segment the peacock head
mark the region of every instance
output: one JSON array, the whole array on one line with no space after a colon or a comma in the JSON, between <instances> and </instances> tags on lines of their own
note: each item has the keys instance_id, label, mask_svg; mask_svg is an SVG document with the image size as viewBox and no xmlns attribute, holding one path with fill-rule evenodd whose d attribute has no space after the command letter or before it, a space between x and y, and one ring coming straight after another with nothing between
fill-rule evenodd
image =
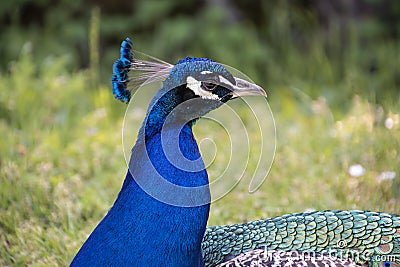
<instances>
[{"instance_id":1,"label":"peacock head","mask_svg":"<svg viewBox=\"0 0 400 267\"><path fill-rule=\"evenodd\" d=\"M220 106L224 103L234 98L249 95L261 95L266 96L265 92L262 88L255 84L239 78L234 77L224 66L209 59L205 58L200 58L188 57L179 61L171 70L168 76L164 82L163 91L176 91L173 95L177 100L174 110L176 109L175 113L179 112L180 118L191 119L195 119Z\"/></svg>"},{"instance_id":2,"label":"peacock head","mask_svg":"<svg viewBox=\"0 0 400 267\"><path fill-rule=\"evenodd\" d=\"M251 95L257 95L266 96L265 91L259 86L246 80L233 76L223 65L206 58L187 57L179 61L174 65L170 64L149 56L153 61L141 60L135 58L136 51L133 50L133 44L128 37L121 45L121 55L114 65L114 73L112 78L113 92L115 97L124 102L129 102L132 90L139 86L156 81L163 81L163 85L152 101L150 105L148 113L150 117L149 122L156 121L164 121L169 116L172 121L183 121L187 122L194 121L208 112L217 108L228 101L234 98ZM131 87L131 83L136 84Z\"/></svg>"},{"instance_id":3,"label":"peacock head","mask_svg":"<svg viewBox=\"0 0 400 267\"><path fill-rule=\"evenodd\" d=\"M224 66L209 59L205 58L200 58L188 57L181 60L172 68L170 73L164 83L165 86L172 88L184 85L192 98L199 98L207 100L214 100L222 102L225 102L233 98L248 95L261 95L266 96L265 92L262 88L255 84L239 78L234 77Z\"/></svg>"}]
</instances>

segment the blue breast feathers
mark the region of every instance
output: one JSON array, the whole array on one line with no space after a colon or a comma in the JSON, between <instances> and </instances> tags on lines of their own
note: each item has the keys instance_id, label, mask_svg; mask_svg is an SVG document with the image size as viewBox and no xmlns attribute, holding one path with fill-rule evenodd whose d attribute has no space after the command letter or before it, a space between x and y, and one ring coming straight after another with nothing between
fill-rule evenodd
<instances>
[{"instance_id":1,"label":"blue breast feathers","mask_svg":"<svg viewBox=\"0 0 400 267\"><path fill-rule=\"evenodd\" d=\"M208 184L208 176L204 169L194 172L182 170L171 164L163 150L160 132L145 142L138 142L133 149L131 161L123 186L115 203L81 248L71 265L76 266L202 266L203 264L200 246L208 219L209 205L205 205L193 207L184 207L169 205L155 198L165 196L175 199L180 197L182 201L187 201L194 196L186 195L186 200L172 191L165 190L161 185L154 181L155 177L163 177L167 182L184 187L196 187ZM192 132L188 129L181 132L178 138L181 150L169 151L169 156L176 157L178 153L189 159L195 160L200 158L200 154ZM203 190L204 197L209 198L208 190ZM143 189L143 180L149 188ZM146 189L152 191L147 193Z\"/></svg>"}]
</instances>

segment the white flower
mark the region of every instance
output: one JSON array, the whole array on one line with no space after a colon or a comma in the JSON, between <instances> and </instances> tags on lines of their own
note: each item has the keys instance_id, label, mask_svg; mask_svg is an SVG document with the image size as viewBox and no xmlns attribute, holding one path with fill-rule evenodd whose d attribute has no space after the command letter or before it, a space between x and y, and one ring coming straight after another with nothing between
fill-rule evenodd
<instances>
[{"instance_id":1,"label":"white flower","mask_svg":"<svg viewBox=\"0 0 400 267\"><path fill-rule=\"evenodd\" d=\"M362 165L358 164L354 164L349 167L349 174L354 177L359 177L365 174L366 171Z\"/></svg>"},{"instance_id":2,"label":"white flower","mask_svg":"<svg viewBox=\"0 0 400 267\"><path fill-rule=\"evenodd\" d=\"M396 172L392 171L384 171L386 172L382 172L377 178L377 181L380 182L387 180L393 180L396 176Z\"/></svg>"},{"instance_id":3,"label":"white flower","mask_svg":"<svg viewBox=\"0 0 400 267\"><path fill-rule=\"evenodd\" d=\"M388 129L392 129L394 125L394 123L393 119L389 117L389 118L386 119L384 125L385 123L385 127Z\"/></svg>"}]
</instances>

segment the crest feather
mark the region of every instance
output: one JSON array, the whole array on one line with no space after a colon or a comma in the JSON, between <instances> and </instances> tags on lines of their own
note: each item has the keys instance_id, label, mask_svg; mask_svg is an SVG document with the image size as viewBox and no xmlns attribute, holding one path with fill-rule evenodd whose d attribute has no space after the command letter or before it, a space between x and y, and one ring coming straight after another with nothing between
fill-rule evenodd
<instances>
[{"instance_id":1,"label":"crest feather","mask_svg":"<svg viewBox=\"0 0 400 267\"><path fill-rule=\"evenodd\" d=\"M133 50L133 44L130 38L126 38L121 44L120 54L120 58L116 60L113 66L113 74L111 79L112 85L112 90L115 98L123 102L128 103L131 96L131 92L143 85L150 83L164 80L167 78L170 71L174 65L168 63L156 58L137 51ZM142 57L147 59L138 59Z\"/></svg>"},{"instance_id":2,"label":"crest feather","mask_svg":"<svg viewBox=\"0 0 400 267\"><path fill-rule=\"evenodd\" d=\"M233 76L224 66L212 60L205 58L187 57L179 61L174 65L171 64L149 55L137 51L133 49L133 43L130 38L126 38L121 44L120 52L120 56L115 62L113 66L113 74L111 80L114 97L122 102L129 103L131 96L131 92L144 85L155 82L164 81L164 87L168 88L172 88L186 83L186 77L191 76L197 79L197 76L207 73L212 73L219 74L232 83L235 83Z\"/></svg>"}]
</instances>

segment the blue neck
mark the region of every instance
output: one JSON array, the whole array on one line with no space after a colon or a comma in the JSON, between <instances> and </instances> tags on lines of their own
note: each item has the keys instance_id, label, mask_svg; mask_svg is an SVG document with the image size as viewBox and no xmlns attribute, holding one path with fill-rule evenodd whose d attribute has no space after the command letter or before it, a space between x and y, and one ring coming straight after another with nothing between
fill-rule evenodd
<instances>
[{"instance_id":1,"label":"blue neck","mask_svg":"<svg viewBox=\"0 0 400 267\"><path fill-rule=\"evenodd\" d=\"M132 150L132 154L128 172L121 190L114 205L90 236L77 255L72 264L98 265L169 266L204 266L201 251L201 243L206 227L209 211L209 204L197 205L195 203L209 203L210 193L208 187L208 177L189 123L183 126L177 137L178 125L167 125L162 132L153 128L149 128L150 135L139 136L136 144ZM177 185L181 188L196 188L200 186L204 186L200 194L176 194L173 190L167 189L156 180L160 178L171 185ZM180 166L171 164L171 160L179 159L182 155L189 160L197 162L192 169L183 170ZM177 147L167 145L168 156L163 152L163 140L171 141L174 137L179 142ZM174 201L187 204L182 206L171 204L166 204L164 200L170 203Z\"/></svg>"}]
</instances>

